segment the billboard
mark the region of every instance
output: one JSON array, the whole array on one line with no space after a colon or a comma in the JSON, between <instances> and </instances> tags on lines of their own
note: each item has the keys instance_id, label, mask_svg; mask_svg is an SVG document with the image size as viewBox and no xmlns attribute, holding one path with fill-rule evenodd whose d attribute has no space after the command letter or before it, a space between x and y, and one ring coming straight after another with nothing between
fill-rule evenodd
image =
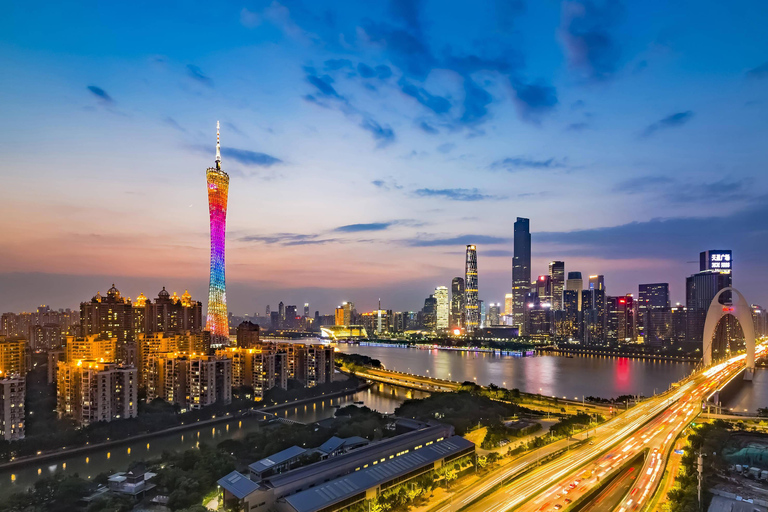
<instances>
[{"instance_id":1,"label":"billboard","mask_svg":"<svg viewBox=\"0 0 768 512\"><path fill-rule=\"evenodd\" d=\"M711 250L700 253L700 270L711 270L723 273L731 273L733 264L732 254L732 250Z\"/></svg>"}]
</instances>

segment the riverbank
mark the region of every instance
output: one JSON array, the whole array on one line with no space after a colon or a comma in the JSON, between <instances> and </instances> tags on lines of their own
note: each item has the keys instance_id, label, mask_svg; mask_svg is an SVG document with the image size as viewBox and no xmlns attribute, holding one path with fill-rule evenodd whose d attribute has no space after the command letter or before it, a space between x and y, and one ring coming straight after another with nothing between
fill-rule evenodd
<instances>
[{"instance_id":1,"label":"riverbank","mask_svg":"<svg viewBox=\"0 0 768 512\"><path fill-rule=\"evenodd\" d=\"M259 408L253 408L233 414L229 413L207 419L179 425L162 430L130 436L124 438L81 446L69 449L65 448L54 451L25 457L21 457L0 464L0 470L4 470L32 465L80 454L86 454L91 452L135 442L164 436L171 434L213 425L235 419L247 419L259 414L275 416L273 413L301 405L319 402L329 399L354 394L364 390L370 387L371 383L362 383L356 387L312 397L290 401L280 404Z\"/></svg>"},{"instance_id":2,"label":"riverbank","mask_svg":"<svg viewBox=\"0 0 768 512\"><path fill-rule=\"evenodd\" d=\"M701 360L701 356L681 355L640 353L631 351L608 349L601 349L578 347L559 347L548 346L544 347L536 347L535 352L568 357L572 354L590 356L620 357L624 358L687 363L699 363Z\"/></svg>"}]
</instances>

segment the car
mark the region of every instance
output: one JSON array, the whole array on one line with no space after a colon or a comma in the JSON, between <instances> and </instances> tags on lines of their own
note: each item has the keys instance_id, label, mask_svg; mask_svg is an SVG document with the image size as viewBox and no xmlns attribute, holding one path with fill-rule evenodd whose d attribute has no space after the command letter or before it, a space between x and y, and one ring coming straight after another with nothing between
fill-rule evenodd
<instances>
[{"instance_id":1,"label":"car","mask_svg":"<svg viewBox=\"0 0 768 512\"><path fill-rule=\"evenodd\" d=\"M562 505L560 504L556 504L554 507L555 510L558 510L562 508Z\"/></svg>"},{"instance_id":2,"label":"car","mask_svg":"<svg viewBox=\"0 0 768 512\"><path fill-rule=\"evenodd\" d=\"M563 501L567 504L569 504L573 501L569 498L567 498Z\"/></svg>"}]
</instances>

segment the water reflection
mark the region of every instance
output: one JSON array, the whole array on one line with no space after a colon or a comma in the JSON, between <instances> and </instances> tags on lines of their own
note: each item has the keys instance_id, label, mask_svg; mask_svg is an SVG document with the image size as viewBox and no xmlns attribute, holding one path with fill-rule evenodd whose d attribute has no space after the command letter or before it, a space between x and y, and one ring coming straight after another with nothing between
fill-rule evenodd
<instances>
[{"instance_id":1,"label":"water reflection","mask_svg":"<svg viewBox=\"0 0 768 512\"><path fill-rule=\"evenodd\" d=\"M250 432L256 430L259 418L251 417L246 419L232 420L215 425L211 428L179 434L175 433L152 438L151 442L142 441L128 442L117 450L113 447L99 451L90 452L87 456L79 455L57 459L50 467L46 475L59 471L69 474L78 474L84 478L88 475L94 476L102 472L125 470L132 461L153 459L159 457L163 451L178 451L196 448L202 443L215 445L226 439L242 439ZM386 385L381 385L344 397L335 398L300 406L290 406L277 412L278 416L304 423L309 423L333 416L337 408L357 402L363 402L366 406L384 413L391 413L407 398L426 396L426 393L406 390ZM26 466L0 472L0 498L32 486L42 475L42 469L35 466Z\"/></svg>"},{"instance_id":2,"label":"water reflection","mask_svg":"<svg viewBox=\"0 0 768 512\"><path fill-rule=\"evenodd\" d=\"M626 394L642 394L648 396L666 390L672 382L679 380L691 372L693 364L608 356L582 356L568 357L547 355L528 357L499 356L483 352L424 350L411 348L373 347L339 344L339 352L358 353L378 359L389 369L461 382L468 381L484 385L494 384L532 393L542 393L549 396L600 396L608 398Z\"/></svg>"}]
</instances>

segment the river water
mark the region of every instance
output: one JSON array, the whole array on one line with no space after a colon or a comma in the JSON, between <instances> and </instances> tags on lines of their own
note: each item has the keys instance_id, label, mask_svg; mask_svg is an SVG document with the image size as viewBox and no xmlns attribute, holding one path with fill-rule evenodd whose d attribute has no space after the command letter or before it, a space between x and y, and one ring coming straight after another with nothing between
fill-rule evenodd
<instances>
[{"instance_id":1,"label":"river water","mask_svg":"<svg viewBox=\"0 0 768 512\"><path fill-rule=\"evenodd\" d=\"M235 419L198 429L192 429L110 447L72 456L64 456L35 465L31 464L0 471L0 498L31 487L37 479L62 471L68 474L78 474L83 478L92 478L105 471L124 471L132 461L157 458L165 451L178 451L194 448L200 443L215 445L227 439L242 439L249 433L257 429L258 419L252 417L239 420ZM392 413L405 399L425 397L426 393L380 384L354 394L284 409L277 412L278 416L306 423L332 417L338 407L361 401L370 408L383 413Z\"/></svg>"},{"instance_id":2,"label":"river water","mask_svg":"<svg viewBox=\"0 0 768 512\"><path fill-rule=\"evenodd\" d=\"M597 396L606 398L636 394L648 396L667 390L670 384L690 374L694 365L690 363L670 362L618 357L592 356L577 356L572 357L545 355L522 357L494 355L490 353L446 350L366 346L339 344L338 351L366 355L379 360L388 369L462 382L471 381L483 385L493 384L510 389L516 388L522 391L579 400L584 396Z\"/></svg>"}]
</instances>

